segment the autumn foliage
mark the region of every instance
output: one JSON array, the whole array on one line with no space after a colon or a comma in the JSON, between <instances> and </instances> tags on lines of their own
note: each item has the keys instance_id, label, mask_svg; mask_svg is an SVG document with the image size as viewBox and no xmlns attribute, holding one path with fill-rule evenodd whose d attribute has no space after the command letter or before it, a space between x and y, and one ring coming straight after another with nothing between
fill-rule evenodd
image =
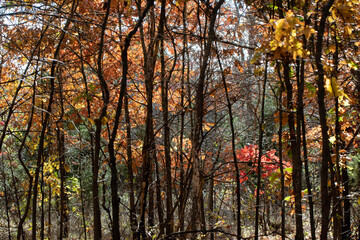
<instances>
[{"instance_id":1,"label":"autumn foliage","mask_svg":"<svg viewBox=\"0 0 360 240\"><path fill-rule=\"evenodd\" d=\"M359 59L360 35L360 0L296 1L262 1L120 0L21 0L0 1L0 239L251 239L297 239L360 239L360 188L359 184L360 78Z\"/></svg>"}]
</instances>

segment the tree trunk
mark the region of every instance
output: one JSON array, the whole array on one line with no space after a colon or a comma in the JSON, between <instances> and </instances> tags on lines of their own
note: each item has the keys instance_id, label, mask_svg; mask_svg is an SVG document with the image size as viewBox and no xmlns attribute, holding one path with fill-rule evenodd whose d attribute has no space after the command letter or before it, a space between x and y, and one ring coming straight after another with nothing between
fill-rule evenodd
<instances>
[{"instance_id":1,"label":"tree trunk","mask_svg":"<svg viewBox=\"0 0 360 240\"><path fill-rule=\"evenodd\" d=\"M302 140L303 152L304 160L305 176L306 184L308 191L309 211L310 217L311 239L315 240L316 239L315 228L314 207L313 200L312 187L310 177L307 150L306 131L306 127L304 113L304 109L302 105L301 108L298 108L299 118L301 118ZM304 61L301 61L301 72L300 76L302 88L303 91L304 81ZM299 87L299 92L301 91Z\"/></svg>"},{"instance_id":2,"label":"tree trunk","mask_svg":"<svg viewBox=\"0 0 360 240\"><path fill-rule=\"evenodd\" d=\"M178 146L179 151L180 173L180 181L179 185L180 189L179 205L178 212L179 225L178 231L184 231L184 222L185 224L184 214L186 203L186 194L187 190L185 187L185 183L184 154L184 141L185 119L185 78L187 78L186 81L189 82L189 59L187 59L188 52L187 49L187 37L186 33L187 23L187 13L186 15L187 7L187 3L188 2L184 1L183 13L182 17L183 23L183 48L182 57L181 80L181 104L180 127L180 133L179 148ZM180 240L184 239L184 235L180 235ZM184 72L186 68L186 73ZM190 86L188 84L188 89ZM190 107L190 101L189 104Z\"/></svg>"},{"instance_id":3,"label":"tree trunk","mask_svg":"<svg viewBox=\"0 0 360 240\"><path fill-rule=\"evenodd\" d=\"M104 44L105 32L111 4L111 0L109 0L106 9L106 11L103 22L101 26L101 31L99 47L97 62L97 74L101 88L102 94L102 105L99 118L95 119L95 133L94 142L95 144L94 157L92 160L92 194L93 192L92 200L93 204L94 232L94 239L102 240L102 234L101 217L99 189L98 179L100 159L101 143L101 139L102 125L106 118L109 101L109 92L108 87L103 75L103 69L102 65L104 49ZM112 230L114 231L114 227Z\"/></svg>"},{"instance_id":4,"label":"tree trunk","mask_svg":"<svg viewBox=\"0 0 360 240\"><path fill-rule=\"evenodd\" d=\"M193 178L192 182L193 190L193 201L191 219L190 226L191 224L191 230L197 230L200 223L201 216L200 209L201 211L202 184L203 178L200 173L200 156L202 137L201 135L202 131L202 126L204 111L204 92L206 73L208 63L208 59L209 59L213 41L215 37L215 23L219 9L225 0L220 0L216 4L212 10L211 15L209 26L208 39L206 43L204 55L202 59L200 70L200 74L196 90L195 111L195 127L194 134L192 137L192 145L191 156L193 167ZM198 235L197 233L192 234L192 239L196 239Z\"/></svg>"},{"instance_id":5,"label":"tree trunk","mask_svg":"<svg viewBox=\"0 0 360 240\"><path fill-rule=\"evenodd\" d=\"M304 239L303 229L302 222L302 206L301 202L302 196L302 167L300 147L299 135L299 131L300 130L296 131L295 126L295 121L293 97L293 89L290 77L290 68L289 63L287 59L283 59L284 71L284 80L286 88L287 96L287 111L289 111L288 116L288 122L290 134L290 138L291 156L293 163L293 174L292 174L295 199L295 204L296 234L295 239L300 240ZM298 124L298 128L300 127Z\"/></svg>"},{"instance_id":6,"label":"tree trunk","mask_svg":"<svg viewBox=\"0 0 360 240\"><path fill-rule=\"evenodd\" d=\"M222 80L224 87L227 104L227 105L229 116L231 135L232 156L235 168L235 173L236 191L235 189L236 197L236 205L237 231L237 239L240 240L242 235L241 230L241 202L240 175L237 157L236 154L236 146L235 141L236 137L234 124L234 120L233 115L232 106L229 95L225 76L218 51L217 52L217 56L219 65L221 72ZM213 178L212 180L212 188L213 186Z\"/></svg>"},{"instance_id":7,"label":"tree trunk","mask_svg":"<svg viewBox=\"0 0 360 240\"><path fill-rule=\"evenodd\" d=\"M315 61L317 69L317 76L318 74L317 82L318 88L317 99L319 110L321 131L322 135L322 150L321 173L321 213L322 217L321 222L321 231L320 240L327 240L328 229L329 221L329 215L330 209L328 189L328 166L331 161L330 146L328 131L327 120L327 112L325 102L324 74L323 65L321 60L322 54L323 39L325 28L326 20L330 9L334 2L334 0L329 0L323 7L320 21L318 29L316 47Z\"/></svg>"},{"instance_id":8,"label":"tree trunk","mask_svg":"<svg viewBox=\"0 0 360 240\"><path fill-rule=\"evenodd\" d=\"M68 216L67 212L68 212L66 201L67 203L66 188L66 178L65 159L66 161L65 154L65 147L64 140L65 142L64 132L59 128L58 127L57 132L58 148L60 172L60 235L59 239L67 238L68 236Z\"/></svg>"},{"instance_id":9,"label":"tree trunk","mask_svg":"<svg viewBox=\"0 0 360 240\"><path fill-rule=\"evenodd\" d=\"M168 89L169 79L166 77L164 45L164 37L165 39L164 31L164 27L166 19L165 14L166 0L161 0L161 11L160 15L159 28L160 41L161 75L161 93L163 114L164 134L165 165L166 193L166 229L167 236L173 232L173 227L172 206L172 186L171 165L172 163L170 153L170 147L171 149L170 140L170 130L169 123L168 98ZM158 218L161 224L160 217L160 213Z\"/></svg>"},{"instance_id":10,"label":"tree trunk","mask_svg":"<svg viewBox=\"0 0 360 240\"><path fill-rule=\"evenodd\" d=\"M286 213L285 208L285 204L284 200L285 196L285 177L284 173L283 156L282 152L283 152L282 138L283 130L283 112L282 99L283 91L284 87L281 75L280 68L279 64L277 62L276 68L280 83L280 89L278 101L279 120L278 141L278 152L279 158L280 172L281 198L280 196L281 206L281 236L282 240L286 240L285 225L285 215Z\"/></svg>"},{"instance_id":11,"label":"tree trunk","mask_svg":"<svg viewBox=\"0 0 360 240\"><path fill-rule=\"evenodd\" d=\"M255 209L256 207L255 218L255 234L254 239L257 240L259 237L259 221L260 199L261 180L262 170L262 165L261 161L262 155L263 142L264 130L264 115L266 86L267 80L267 73L268 63L266 58L264 80L262 88L262 96L261 109L259 125L259 147L258 151L259 151L257 158L257 174L256 195L256 204Z\"/></svg>"},{"instance_id":12,"label":"tree trunk","mask_svg":"<svg viewBox=\"0 0 360 240\"><path fill-rule=\"evenodd\" d=\"M127 137L126 142L127 146L126 151L127 149L127 167L128 171L129 191L129 196L130 224L133 237L131 238L134 240L138 238L136 234L137 223L136 216L134 186L133 162L132 157L132 150L131 143L132 145L131 134L131 127L128 102L128 97L129 96L125 95L124 104L125 117L126 125L126 133Z\"/></svg>"}]
</instances>

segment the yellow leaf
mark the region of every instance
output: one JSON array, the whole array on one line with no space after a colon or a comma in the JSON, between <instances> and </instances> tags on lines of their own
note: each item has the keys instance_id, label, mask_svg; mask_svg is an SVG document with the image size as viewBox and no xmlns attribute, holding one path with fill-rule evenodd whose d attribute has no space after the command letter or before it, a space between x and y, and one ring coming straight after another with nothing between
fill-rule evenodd
<instances>
[{"instance_id":1,"label":"yellow leaf","mask_svg":"<svg viewBox=\"0 0 360 240\"><path fill-rule=\"evenodd\" d=\"M342 95L339 87L337 83L336 78L330 78L332 79L326 78L326 82L325 87L332 97L340 97L338 96Z\"/></svg>"},{"instance_id":2,"label":"yellow leaf","mask_svg":"<svg viewBox=\"0 0 360 240\"><path fill-rule=\"evenodd\" d=\"M106 125L106 124L108 121L109 120L105 117L104 116L101 120L102 125Z\"/></svg>"},{"instance_id":3,"label":"yellow leaf","mask_svg":"<svg viewBox=\"0 0 360 240\"><path fill-rule=\"evenodd\" d=\"M350 35L352 33L352 29L348 26L344 26L346 27L344 29L346 34Z\"/></svg>"},{"instance_id":4,"label":"yellow leaf","mask_svg":"<svg viewBox=\"0 0 360 240\"><path fill-rule=\"evenodd\" d=\"M70 172L70 166L68 164L64 164L64 169L66 172Z\"/></svg>"},{"instance_id":5,"label":"yellow leaf","mask_svg":"<svg viewBox=\"0 0 360 240\"><path fill-rule=\"evenodd\" d=\"M93 119L89 118L88 117L89 122L93 125L95 125L95 123Z\"/></svg>"}]
</instances>

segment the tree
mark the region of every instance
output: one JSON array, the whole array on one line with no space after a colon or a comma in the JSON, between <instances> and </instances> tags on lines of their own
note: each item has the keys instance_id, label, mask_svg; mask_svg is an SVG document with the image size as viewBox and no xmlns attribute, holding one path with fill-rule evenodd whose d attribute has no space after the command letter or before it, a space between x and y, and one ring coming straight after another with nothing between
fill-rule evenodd
<instances>
[{"instance_id":1,"label":"tree","mask_svg":"<svg viewBox=\"0 0 360 240\"><path fill-rule=\"evenodd\" d=\"M12 239L50 239L54 238L97 239L166 239L279 238L316 238L352 239L358 235L359 185L357 179L359 168L359 51L359 1L225 1L221 0L201 1L118 1L61 0L47 1L7 1L0 2L0 209L0 235Z\"/></svg>"}]
</instances>

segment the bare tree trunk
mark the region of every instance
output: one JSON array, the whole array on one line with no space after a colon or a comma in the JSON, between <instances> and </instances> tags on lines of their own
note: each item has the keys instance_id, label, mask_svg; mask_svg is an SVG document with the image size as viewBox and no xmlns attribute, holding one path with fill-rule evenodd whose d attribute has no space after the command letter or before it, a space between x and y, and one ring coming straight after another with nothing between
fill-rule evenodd
<instances>
[{"instance_id":1,"label":"bare tree trunk","mask_svg":"<svg viewBox=\"0 0 360 240\"><path fill-rule=\"evenodd\" d=\"M129 198L130 220L130 224L133 237L132 236L133 240L134 240L138 238L136 234L137 223L136 216L134 186L134 180L132 155L132 150L131 143L132 145L131 134L131 127L129 111L128 100L128 96L126 95L125 94L124 103L125 119L126 123L127 141L126 139L127 147L127 163L129 187Z\"/></svg>"},{"instance_id":2,"label":"bare tree trunk","mask_svg":"<svg viewBox=\"0 0 360 240\"><path fill-rule=\"evenodd\" d=\"M47 223L48 229L47 233L48 239L51 239L51 231L52 227L51 216L51 210L52 202L51 204L52 198L52 191L51 184L49 184L48 189L48 200L49 198L48 207L48 218Z\"/></svg>"},{"instance_id":3,"label":"bare tree trunk","mask_svg":"<svg viewBox=\"0 0 360 240\"><path fill-rule=\"evenodd\" d=\"M307 150L306 131L306 127L304 113L304 109L302 105L301 108L298 108L299 118L301 118L302 141L303 151L304 160L305 176L306 184L308 191L309 211L310 217L311 239L316 240L315 227L314 206L313 202L313 198L312 187L310 177ZM304 86L304 61L301 61L301 74L300 78L302 83L300 85ZM299 87L299 92L301 91ZM302 88L303 91L303 87Z\"/></svg>"},{"instance_id":4,"label":"bare tree trunk","mask_svg":"<svg viewBox=\"0 0 360 240\"><path fill-rule=\"evenodd\" d=\"M191 219L191 230L198 230L199 222L201 218L200 211L201 211L202 185L203 178L200 173L200 158L202 135L201 137L202 129L202 125L204 113L204 92L206 73L208 63L208 59L209 59L213 41L215 37L215 23L219 9L224 2L224 0L219 0L212 9L210 22L209 24L208 39L206 43L204 55L202 59L200 70L200 74L196 90L195 111L195 127L194 134L192 137L192 148L191 152L193 164L193 201ZM192 234L192 239L196 239L198 234Z\"/></svg>"},{"instance_id":5,"label":"bare tree trunk","mask_svg":"<svg viewBox=\"0 0 360 240\"><path fill-rule=\"evenodd\" d=\"M266 86L267 80L267 73L268 63L266 58L264 80L262 88L262 96L261 109L259 125L259 143L257 167L257 174L256 195L256 204L255 209L256 207L255 218L255 234L254 238L257 240L259 236L259 220L260 200L260 196L262 168L261 160L262 156L263 141L264 129L264 115Z\"/></svg>"},{"instance_id":6,"label":"bare tree trunk","mask_svg":"<svg viewBox=\"0 0 360 240\"><path fill-rule=\"evenodd\" d=\"M328 229L329 221L329 215L330 209L328 189L328 166L331 161L330 146L328 131L327 120L327 112L325 102L324 74L323 66L321 58L322 58L322 53L323 39L325 28L326 20L330 9L334 2L334 0L330 0L325 3L322 9L321 17L318 29L317 36L315 59L317 70L317 76L318 74L317 83L318 87L317 100L319 108L320 122L321 129L322 135L322 150L321 173L321 213L322 217L321 222L321 231L320 240L327 240Z\"/></svg>"},{"instance_id":7,"label":"bare tree trunk","mask_svg":"<svg viewBox=\"0 0 360 240\"><path fill-rule=\"evenodd\" d=\"M165 227L163 207L162 203L161 188L160 173L158 161L154 160L155 166L155 174L156 180L155 178L156 190L156 205L158 214L159 232L159 236L163 236Z\"/></svg>"},{"instance_id":8,"label":"bare tree trunk","mask_svg":"<svg viewBox=\"0 0 360 240\"><path fill-rule=\"evenodd\" d=\"M304 107L303 98L305 82L305 63L304 59L301 59L298 64L301 66L297 69L298 73L298 101L297 119L298 129L297 135L299 142L299 149L302 142L305 173L305 177L308 193L309 209L310 219L311 239L316 240L315 227L314 208L313 203L312 187L311 185L309 169L308 162L307 148L306 133L306 128L304 112ZM310 23L310 18L307 16L309 4L308 0L305 0L304 9L305 22L305 26L308 26ZM305 36L303 36L303 41L304 49L307 49L307 40ZM301 130L299 129L301 125ZM302 136L302 141L300 140Z\"/></svg>"},{"instance_id":9,"label":"bare tree trunk","mask_svg":"<svg viewBox=\"0 0 360 240\"><path fill-rule=\"evenodd\" d=\"M87 240L87 227L85 213L84 195L83 186L82 176L83 166L82 160L80 160L79 173L80 196L81 205L82 219L83 223L84 239ZM87 77L85 72L82 45L80 41L82 39L79 39L80 53L81 72L85 87L85 93L87 97L89 95L88 82ZM90 134L90 147L91 157L92 163L94 160L94 144L93 133L92 135L93 129L91 125L89 130ZM87 115L90 120L91 117L91 106L89 98L86 98ZM81 140L81 134L80 137L80 142Z\"/></svg>"},{"instance_id":10,"label":"bare tree trunk","mask_svg":"<svg viewBox=\"0 0 360 240\"><path fill-rule=\"evenodd\" d=\"M278 141L278 150L280 170L280 175L281 195L280 199L281 203L281 236L282 240L286 240L285 226L285 222L286 212L284 199L285 197L285 177L284 173L283 156L283 152L282 154L283 148L282 142L283 126L283 105L282 107L283 96L282 98L284 87L280 70L280 66L277 62L276 68L280 83L280 89L278 101L279 120Z\"/></svg>"},{"instance_id":11,"label":"bare tree trunk","mask_svg":"<svg viewBox=\"0 0 360 240\"><path fill-rule=\"evenodd\" d=\"M349 197L350 190L349 185L349 178L347 170L346 162L345 161L345 166L343 166L342 171L342 182L344 186L343 190L342 195L344 199L343 213L342 234L342 239L351 239L351 205ZM360 230L360 224L359 226L359 232ZM360 237L360 233L358 237L359 239Z\"/></svg>"},{"instance_id":12,"label":"bare tree trunk","mask_svg":"<svg viewBox=\"0 0 360 240\"><path fill-rule=\"evenodd\" d=\"M161 92L163 113L164 135L165 161L166 171L165 169L166 187L166 219L167 223L165 227L167 236L173 232L173 227L172 206L172 185L171 166L172 160L171 162L170 149L171 148L170 141L170 130L169 123L168 98L168 90L169 78L166 77L164 45L164 28L166 19L165 14L166 0L161 0L161 10L160 17L158 34L160 35L160 44L161 78ZM161 224L160 212L159 211L159 220Z\"/></svg>"},{"instance_id":13,"label":"bare tree trunk","mask_svg":"<svg viewBox=\"0 0 360 240\"><path fill-rule=\"evenodd\" d=\"M214 226L215 221L214 210L215 205L214 196L214 179L215 178L211 177L210 181L208 201L209 209L211 216L210 214L209 221L209 226L211 230ZM210 235L210 239L213 240L215 240L215 236L214 233L211 233Z\"/></svg>"},{"instance_id":14,"label":"bare tree trunk","mask_svg":"<svg viewBox=\"0 0 360 240\"><path fill-rule=\"evenodd\" d=\"M301 202L302 194L302 167L300 145L299 134L299 130L295 130L295 121L293 97L293 89L290 77L290 68L289 63L287 59L283 59L284 73L284 80L286 88L287 96L287 110L289 111L288 116L288 122L290 134L290 138L291 156L293 163L293 183L295 199L295 204L296 234L295 239L300 240L304 239L303 229L302 222L302 206ZM298 128L300 127L298 124Z\"/></svg>"},{"instance_id":15,"label":"bare tree trunk","mask_svg":"<svg viewBox=\"0 0 360 240\"><path fill-rule=\"evenodd\" d=\"M102 92L102 100L103 104L101 108L99 119L95 119L95 128L96 126L94 142L95 141L94 159L93 157L92 162L92 191L93 195L92 198L93 206L94 228L94 239L102 240L101 212L100 207L99 191L98 180L99 168L101 145L101 134L103 122L107 114L107 110L109 102L109 92L108 87L103 75L103 70L102 66L104 47L104 43L105 33L107 22L109 15L111 0L107 2L106 11L103 22L101 26L101 31L99 47L97 62L97 74L100 84Z\"/></svg>"},{"instance_id":16,"label":"bare tree trunk","mask_svg":"<svg viewBox=\"0 0 360 240\"><path fill-rule=\"evenodd\" d=\"M178 231L184 231L184 224L185 220L184 218L184 214L186 203L186 196L185 181L184 158L184 151L183 147L184 143L184 139L185 117L185 85L185 77L189 75L189 68L186 68L187 45L187 37L186 33L187 23L187 13L186 15L187 7L187 3L188 2L184 1L183 13L182 18L183 16L183 47L182 58L181 81L181 105L182 111L180 117L180 130L179 151L180 173L180 184L179 182L180 189L179 206L178 211L179 227ZM180 239L182 240L185 238L181 234ZM185 68L188 73L185 75ZM189 59L187 59L187 67L188 65ZM186 80L189 82L189 79ZM190 97L189 100L190 102Z\"/></svg>"},{"instance_id":17,"label":"bare tree trunk","mask_svg":"<svg viewBox=\"0 0 360 240\"><path fill-rule=\"evenodd\" d=\"M335 180L334 182L333 203L333 209L334 215L333 213L334 225L334 233L333 238L340 240L342 235L342 206L340 198L341 194L338 186L341 186L341 180L340 157L340 149L342 144L341 135L340 119L339 110L339 96L335 95L335 140L336 138L335 147L335 172L334 176ZM335 32L334 36L336 49L333 56L334 62L333 76L338 81L338 75L339 53L339 48L337 39L337 35L336 33L337 29L335 28ZM336 91L334 88L333 90L334 94ZM337 184L337 186L335 185L335 181Z\"/></svg>"},{"instance_id":18,"label":"bare tree trunk","mask_svg":"<svg viewBox=\"0 0 360 240\"><path fill-rule=\"evenodd\" d=\"M43 240L44 240L45 228L45 220L44 201L45 197L44 174L44 169L42 165L41 176L40 190L41 192L41 209L40 224L41 222L40 229L40 239Z\"/></svg>"},{"instance_id":19,"label":"bare tree trunk","mask_svg":"<svg viewBox=\"0 0 360 240\"><path fill-rule=\"evenodd\" d=\"M3 170L2 177L2 179L4 190L5 206L7 227L8 235L8 239L12 240L11 239L11 228L10 219L9 202L8 198L9 194L6 181L6 174L4 170L5 169L3 165L4 164L0 164L3 166L1 166ZM2 163L4 163L4 159L2 157Z\"/></svg>"},{"instance_id":20,"label":"bare tree trunk","mask_svg":"<svg viewBox=\"0 0 360 240\"><path fill-rule=\"evenodd\" d=\"M59 128L58 127L57 132L58 148L60 172L60 232L59 239L67 238L68 236L68 219L66 199L67 199L66 194L66 182L65 177L66 179L65 158L65 147L64 143L65 139L64 132Z\"/></svg>"},{"instance_id":21,"label":"bare tree trunk","mask_svg":"<svg viewBox=\"0 0 360 240\"><path fill-rule=\"evenodd\" d=\"M240 240L242 235L241 228L241 196L240 175L237 157L236 154L236 146L235 141L236 137L233 116L232 106L229 95L227 86L226 79L218 51L217 50L217 54L218 62L220 67L222 78L222 80L224 87L228 110L230 123L231 136L232 152L233 159L235 168L235 173L236 191L235 189L236 195L236 207L237 227L237 239ZM212 188L213 186L213 178L212 180Z\"/></svg>"}]
</instances>

